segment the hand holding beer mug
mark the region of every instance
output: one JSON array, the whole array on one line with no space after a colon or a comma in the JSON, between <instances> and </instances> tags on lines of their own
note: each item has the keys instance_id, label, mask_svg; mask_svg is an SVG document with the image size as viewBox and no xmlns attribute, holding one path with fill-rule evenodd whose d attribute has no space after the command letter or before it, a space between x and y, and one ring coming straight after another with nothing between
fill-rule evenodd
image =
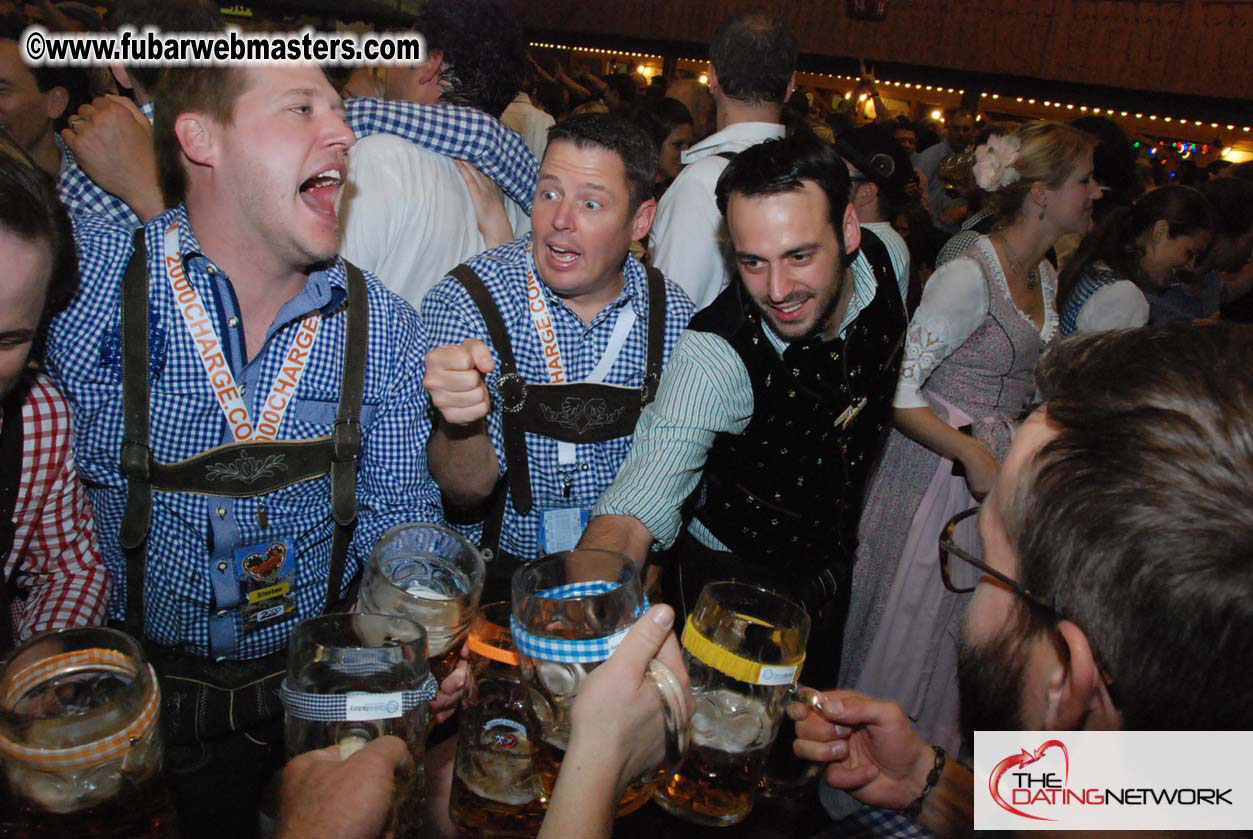
<instances>
[{"instance_id":1,"label":"hand holding beer mug","mask_svg":"<svg viewBox=\"0 0 1253 839\"><path fill-rule=\"evenodd\" d=\"M18 809L19 835L157 839L177 835L171 796L161 774L163 751L157 724L161 698L156 677L137 642L120 631L92 627L46 633L31 639L16 651L0 675L0 750L11 792Z\"/></svg>"},{"instance_id":2,"label":"hand holding beer mug","mask_svg":"<svg viewBox=\"0 0 1253 839\"><path fill-rule=\"evenodd\" d=\"M421 835L424 786L422 764L428 717L428 704L437 690L429 672L425 631L421 625L405 619L382 615L358 613L326 615L301 622L290 637L288 673L280 692L286 710L285 735L289 757L334 745L345 759L372 740L390 734L405 740L414 763L410 777L397 780L396 807L389 821L389 832L400 839Z\"/></svg>"},{"instance_id":3,"label":"hand holding beer mug","mask_svg":"<svg viewBox=\"0 0 1253 839\"><path fill-rule=\"evenodd\" d=\"M601 550L575 550L553 554L516 570L512 583L513 597L512 634L519 651L523 676L530 689L531 703L540 724L542 736L536 759L544 792L551 795L570 736L570 712L588 673L606 660L647 607L636 568L628 557ZM655 661L648 674L662 697L667 727L667 756L662 768L645 773L628 787L618 811L621 816L645 804L660 777L679 762L686 744L687 720L681 685L663 664Z\"/></svg>"},{"instance_id":4,"label":"hand holding beer mug","mask_svg":"<svg viewBox=\"0 0 1253 839\"><path fill-rule=\"evenodd\" d=\"M794 697L794 686L803 664L810 622L802 606L764 589L737 582L716 582L705 585L681 635L684 658L691 679L694 702L691 730L692 742L683 765L657 790L656 801L671 814L699 824L720 826L738 823L748 817L754 804L768 751L776 736L786 703Z\"/></svg>"},{"instance_id":5,"label":"hand holding beer mug","mask_svg":"<svg viewBox=\"0 0 1253 839\"><path fill-rule=\"evenodd\" d=\"M480 552L473 544L452 530L434 524L416 523L394 526L379 539L364 573L357 604L357 611L405 618L419 623L425 629L430 652L430 671L441 684L457 664L460 650L477 609L484 582L485 568Z\"/></svg>"}]
</instances>

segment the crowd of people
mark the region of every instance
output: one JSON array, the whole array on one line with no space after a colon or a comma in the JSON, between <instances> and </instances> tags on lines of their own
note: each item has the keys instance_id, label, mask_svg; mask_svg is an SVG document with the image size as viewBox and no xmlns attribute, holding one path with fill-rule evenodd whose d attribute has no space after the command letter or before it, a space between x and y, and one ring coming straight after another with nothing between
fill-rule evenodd
<instances>
[{"instance_id":1,"label":"crowd of people","mask_svg":"<svg viewBox=\"0 0 1253 839\"><path fill-rule=\"evenodd\" d=\"M737 578L795 599L813 621L801 682L821 692L811 706L791 705L797 757L827 765L821 795L837 836L861 823L886 836L969 829L972 817L971 733L976 729L1246 729L1253 727L1252 604L1253 378L1241 300L1253 286L1253 176L1237 165L1193 186L1144 183L1126 138L1112 121L992 123L958 109L934 143L876 99L878 118L864 125L795 93L796 37L767 12L736 13L710 33L708 81L583 74L528 56L522 29L501 0L429 0L413 23L429 53L415 66L324 70L314 65L66 68L27 67L17 45L27 23L71 28L52 3L0 16L0 256L10 267L0 290L0 539L7 648L43 631L108 621L141 639L161 678L167 759L184 836L256 836L263 791L286 760L277 688L294 622L343 607L377 539L393 524L447 522L478 543L489 563L483 602L508 598L512 572L537 556L584 546L629 555L659 602L586 687L543 836L608 835L617 791L662 755L662 707L643 675L654 654L682 672L675 636L706 582ZM286 771L279 836L376 834L405 751L386 737L345 761L323 751L295 758ZM241 599L239 557L276 542L291 556L295 610L266 616ZM106 25L206 32L222 28L215 5L197 0L116 0ZM463 667L446 678L431 708L447 718L462 695Z\"/></svg>"}]
</instances>

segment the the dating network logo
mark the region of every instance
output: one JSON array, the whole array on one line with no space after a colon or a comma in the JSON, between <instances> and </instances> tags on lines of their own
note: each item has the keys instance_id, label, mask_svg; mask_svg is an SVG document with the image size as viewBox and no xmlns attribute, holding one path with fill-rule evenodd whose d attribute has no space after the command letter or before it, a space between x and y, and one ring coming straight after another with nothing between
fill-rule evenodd
<instances>
[{"instance_id":1,"label":"the dating network logo","mask_svg":"<svg viewBox=\"0 0 1253 839\"><path fill-rule=\"evenodd\" d=\"M1253 778L1247 771L1247 755L1253 754L1253 732L1141 731L984 731L975 733L975 828L982 830L1044 830L1067 829L1124 830L1253 829Z\"/></svg>"}]
</instances>

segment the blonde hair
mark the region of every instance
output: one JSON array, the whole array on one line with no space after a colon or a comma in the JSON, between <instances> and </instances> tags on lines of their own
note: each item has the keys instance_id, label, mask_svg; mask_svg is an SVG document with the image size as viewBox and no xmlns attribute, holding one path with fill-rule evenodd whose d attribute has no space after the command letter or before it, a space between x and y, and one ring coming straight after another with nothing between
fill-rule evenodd
<instances>
[{"instance_id":1,"label":"blonde hair","mask_svg":"<svg viewBox=\"0 0 1253 839\"><path fill-rule=\"evenodd\" d=\"M1035 121L1020 126L1010 135L1018 139L1020 146L1012 167L1018 172L1020 179L990 194L989 201L1001 218L1011 222L1019 215L1031 189L1037 186L1049 189L1059 188L1072 173L1085 153L1095 148L1099 139L1074 127L1057 122Z\"/></svg>"}]
</instances>

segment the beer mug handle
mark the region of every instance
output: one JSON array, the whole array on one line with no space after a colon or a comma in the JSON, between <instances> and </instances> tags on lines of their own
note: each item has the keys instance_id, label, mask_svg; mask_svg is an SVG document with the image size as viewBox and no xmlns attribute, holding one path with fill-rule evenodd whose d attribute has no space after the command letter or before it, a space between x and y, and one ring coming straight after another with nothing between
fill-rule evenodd
<instances>
[{"instance_id":1,"label":"beer mug handle","mask_svg":"<svg viewBox=\"0 0 1253 839\"><path fill-rule=\"evenodd\" d=\"M654 657L649 663L647 673L660 698L666 730L666 748L665 767L669 769L678 766L687 752L690 739L690 715L686 693L681 683L668 666L658 659Z\"/></svg>"},{"instance_id":2,"label":"beer mug handle","mask_svg":"<svg viewBox=\"0 0 1253 839\"><path fill-rule=\"evenodd\" d=\"M821 764L809 764L798 775L790 777L773 776L768 772L763 772L757 786L763 796L770 798L778 797L808 784L821 775L825 767ZM784 701L785 705L793 702L805 705L820 713L822 709L820 694L817 690L793 683Z\"/></svg>"}]
</instances>

